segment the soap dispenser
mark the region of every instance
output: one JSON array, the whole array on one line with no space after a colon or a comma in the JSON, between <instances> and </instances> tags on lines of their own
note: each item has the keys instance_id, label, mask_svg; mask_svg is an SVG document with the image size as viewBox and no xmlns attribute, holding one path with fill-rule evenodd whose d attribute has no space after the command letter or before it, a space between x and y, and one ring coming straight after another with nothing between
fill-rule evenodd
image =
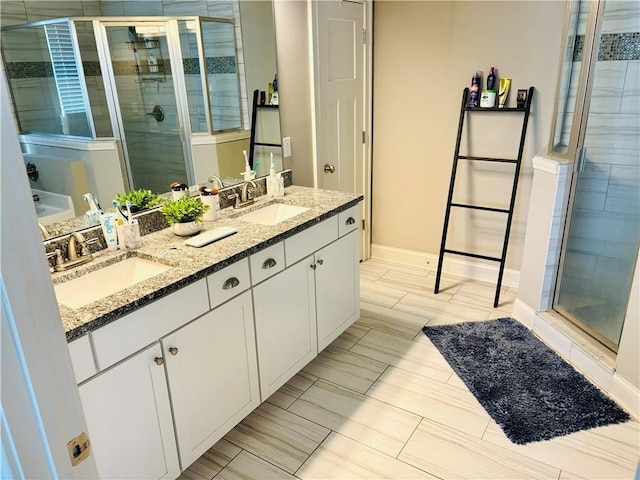
<instances>
[{"instance_id":1,"label":"soap dispenser","mask_svg":"<svg viewBox=\"0 0 640 480\"><path fill-rule=\"evenodd\" d=\"M276 168L273 157L273 153L270 153L270 159L271 161L269 175L266 180L267 188L267 195L271 197L275 197L275 191L277 190L276 181L277 181L276 174Z\"/></svg>"}]
</instances>

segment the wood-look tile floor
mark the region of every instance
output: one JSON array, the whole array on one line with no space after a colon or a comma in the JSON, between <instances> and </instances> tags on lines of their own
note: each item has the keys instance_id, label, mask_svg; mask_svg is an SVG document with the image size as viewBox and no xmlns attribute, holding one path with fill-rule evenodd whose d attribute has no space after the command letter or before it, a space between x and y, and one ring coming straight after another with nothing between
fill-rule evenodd
<instances>
[{"instance_id":1,"label":"wood-look tile floor","mask_svg":"<svg viewBox=\"0 0 640 480\"><path fill-rule=\"evenodd\" d=\"M499 309L492 309L494 290L492 285L443 275L441 294L433 295L435 272L376 260L361 263L361 318L285 385L185 471L180 479L378 479L440 478L445 479L633 479L640 455L640 427L637 421L594 429L522 446L510 442L420 329L425 325L491 319L510 315L517 292L503 287Z\"/></svg>"}]
</instances>

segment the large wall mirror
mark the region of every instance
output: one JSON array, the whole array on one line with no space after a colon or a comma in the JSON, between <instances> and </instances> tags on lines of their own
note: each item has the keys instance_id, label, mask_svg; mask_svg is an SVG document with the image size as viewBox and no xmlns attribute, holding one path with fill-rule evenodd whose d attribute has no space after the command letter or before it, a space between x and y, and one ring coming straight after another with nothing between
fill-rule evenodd
<instances>
[{"instance_id":1,"label":"large wall mirror","mask_svg":"<svg viewBox=\"0 0 640 480\"><path fill-rule=\"evenodd\" d=\"M90 17L66 1L24 2L25 22L2 23L2 54L38 218L56 236L80 229L89 204L82 198L87 192L99 197L105 209L117 194L144 187L156 193L167 193L170 183L203 184L215 174L227 187L242 182L245 165L243 150L249 154L253 124L257 143L280 144L279 108L259 109L253 122L253 91L265 92L264 101L269 104L271 86L277 74L273 4L269 1L232 0L184 2L189 11L182 11L180 2L147 1L143 2L94 1L97 16ZM280 146L255 147L252 165L257 177L268 174L272 154L278 170L284 170ZM55 19L43 20L45 14ZM28 23L34 17L41 21Z\"/></svg>"}]
</instances>

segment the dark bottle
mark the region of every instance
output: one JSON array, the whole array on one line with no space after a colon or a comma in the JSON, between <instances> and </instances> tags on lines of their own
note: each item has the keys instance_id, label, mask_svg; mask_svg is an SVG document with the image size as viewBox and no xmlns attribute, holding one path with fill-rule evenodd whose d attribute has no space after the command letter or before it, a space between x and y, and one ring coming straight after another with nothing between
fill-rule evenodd
<instances>
[{"instance_id":1,"label":"dark bottle","mask_svg":"<svg viewBox=\"0 0 640 480\"><path fill-rule=\"evenodd\" d=\"M490 70L489 74L487 77L487 90L494 91L495 91L495 74L494 67L491 67Z\"/></svg>"},{"instance_id":2,"label":"dark bottle","mask_svg":"<svg viewBox=\"0 0 640 480\"><path fill-rule=\"evenodd\" d=\"M480 88L480 78L478 73L476 72L472 78L471 86L469 95L468 106L471 107L479 107L479 97L478 93Z\"/></svg>"}]
</instances>

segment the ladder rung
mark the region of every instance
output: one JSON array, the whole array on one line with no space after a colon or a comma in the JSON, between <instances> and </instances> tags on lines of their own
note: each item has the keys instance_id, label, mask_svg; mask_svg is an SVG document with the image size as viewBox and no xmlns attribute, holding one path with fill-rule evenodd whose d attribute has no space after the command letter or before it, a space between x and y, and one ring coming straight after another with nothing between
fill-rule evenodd
<instances>
[{"instance_id":1,"label":"ladder rung","mask_svg":"<svg viewBox=\"0 0 640 480\"><path fill-rule=\"evenodd\" d=\"M502 262L502 258L491 257L483 255L466 252L456 251L457 250L444 249L443 252L458 255L470 257L487 260L491 261Z\"/></svg>"},{"instance_id":2,"label":"ladder rung","mask_svg":"<svg viewBox=\"0 0 640 480\"><path fill-rule=\"evenodd\" d=\"M466 204L455 203L451 203L452 208L453 207L457 207L471 209L486 211L504 213L510 213L509 209L504 209L489 207L478 206Z\"/></svg>"},{"instance_id":3,"label":"ladder rung","mask_svg":"<svg viewBox=\"0 0 640 480\"><path fill-rule=\"evenodd\" d=\"M513 163L518 163L518 159L492 158L494 157L482 157L470 156L458 155L458 159L468 160L485 161L490 162Z\"/></svg>"},{"instance_id":4,"label":"ladder rung","mask_svg":"<svg viewBox=\"0 0 640 480\"><path fill-rule=\"evenodd\" d=\"M270 143L254 142L254 146L262 146L277 147L281 147L281 144Z\"/></svg>"}]
</instances>

